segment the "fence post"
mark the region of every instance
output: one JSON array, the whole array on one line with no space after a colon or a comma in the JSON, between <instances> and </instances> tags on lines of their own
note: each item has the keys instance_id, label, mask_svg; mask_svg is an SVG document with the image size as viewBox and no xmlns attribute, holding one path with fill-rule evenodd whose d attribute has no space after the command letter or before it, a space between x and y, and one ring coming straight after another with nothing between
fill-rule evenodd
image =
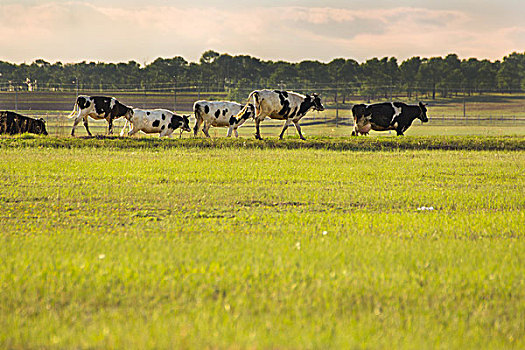
<instances>
[{"instance_id":1,"label":"fence post","mask_svg":"<svg viewBox=\"0 0 525 350\"><path fill-rule=\"evenodd\" d=\"M143 108L146 108L146 106L147 92L146 85L144 85L144 97Z\"/></svg>"},{"instance_id":2,"label":"fence post","mask_svg":"<svg viewBox=\"0 0 525 350\"><path fill-rule=\"evenodd\" d=\"M339 110L338 93L338 84L336 84L335 96L336 110L336 127L338 127L339 117Z\"/></svg>"},{"instance_id":3,"label":"fence post","mask_svg":"<svg viewBox=\"0 0 525 350\"><path fill-rule=\"evenodd\" d=\"M177 102L177 78L178 77L174 76L174 111L176 110Z\"/></svg>"}]
</instances>

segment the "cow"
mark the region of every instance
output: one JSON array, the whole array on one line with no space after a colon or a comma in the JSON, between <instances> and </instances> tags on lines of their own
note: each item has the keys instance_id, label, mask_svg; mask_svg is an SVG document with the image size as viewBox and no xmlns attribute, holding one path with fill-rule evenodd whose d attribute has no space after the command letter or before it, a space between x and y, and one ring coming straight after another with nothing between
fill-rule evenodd
<instances>
[{"instance_id":1,"label":"cow","mask_svg":"<svg viewBox=\"0 0 525 350\"><path fill-rule=\"evenodd\" d=\"M167 136L171 138L173 131L180 127L184 131L190 132L192 130L189 126L189 116L180 116L168 110L164 109L143 110L143 109L134 108L131 117L127 116L125 124L119 136L123 136L127 123L130 122L130 130L127 136L131 136L140 131L147 133L160 133L159 137Z\"/></svg>"},{"instance_id":2,"label":"cow","mask_svg":"<svg viewBox=\"0 0 525 350\"><path fill-rule=\"evenodd\" d=\"M236 102L224 101L208 101L200 100L195 102L193 108L196 120L194 128L194 136L196 137L200 127L204 122L204 126L202 130L206 137L210 137L208 130L211 126L218 127L228 127L227 137L231 137L232 130L237 138L238 134L237 128L244 124L246 120L254 117L255 113L255 108L250 102L247 106L247 108L243 108L244 106ZM239 113L242 109L244 113Z\"/></svg>"},{"instance_id":3,"label":"cow","mask_svg":"<svg viewBox=\"0 0 525 350\"><path fill-rule=\"evenodd\" d=\"M255 107L255 121L256 131L255 138L261 140L260 129L260 123L267 117L279 120L285 120L279 139L282 139L287 128L293 122L301 139L304 140L299 123L300 119L305 116L307 112L311 109L319 111L323 111L324 107L318 94L314 93L312 96L308 95L304 95L289 91L271 90L256 90L250 93L248 100L252 100ZM238 115L241 115L249 105L248 103Z\"/></svg>"},{"instance_id":4,"label":"cow","mask_svg":"<svg viewBox=\"0 0 525 350\"><path fill-rule=\"evenodd\" d=\"M351 134L356 137L360 134L368 134L370 130L380 131L395 130L398 136L402 136L415 119L420 119L423 123L428 122L428 118L426 114L427 110L426 105L421 102L417 105L410 105L400 102L387 102L368 105L362 104L357 104L352 107L352 112L354 120L354 129Z\"/></svg>"},{"instance_id":5,"label":"cow","mask_svg":"<svg viewBox=\"0 0 525 350\"><path fill-rule=\"evenodd\" d=\"M88 117L91 117L96 120L101 119L107 119L109 126L108 131L109 135L113 133L113 120L117 119L121 117L131 118L133 113L133 109L120 103L118 100L113 97L97 96L84 96L82 95L77 97L73 112L68 116L71 118L76 115L72 129L71 135L74 136L75 129L79 122L83 120L85 128L89 136L92 136L88 126Z\"/></svg>"},{"instance_id":6,"label":"cow","mask_svg":"<svg viewBox=\"0 0 525 350\"><path fill-rule=\"evenodd\" d=\"M25 133L30 133L48 135L45 124L45 120L42 118L36 119L28 117L9 111L0 111L0 134L6 133L11 135Z\"/></svg>"}]
</instances>

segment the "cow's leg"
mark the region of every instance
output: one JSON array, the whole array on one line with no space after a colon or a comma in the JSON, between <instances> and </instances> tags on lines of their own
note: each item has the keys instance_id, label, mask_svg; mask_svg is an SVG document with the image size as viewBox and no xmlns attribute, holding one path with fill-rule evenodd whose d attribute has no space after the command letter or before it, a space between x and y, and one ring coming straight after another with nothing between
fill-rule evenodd
<instances>
[{"instance_id":1,"label":"cow's leg","mask_svg":"<svg viewBox=\"0 0 525 350\"><path fill-rule=\"evenodd\" d=\"M196 122L193 130L194 132L194 137L197 137L198 132L200 127L203 122L203 118L199 116L196 115Z\"/></svg>"},{"instance_id":2,"label":"cow's leg","mask_svg":"<svg viewBox=\"0 0 525 350\"><path fill-rule=\"evenodd\" d=\"M256 118L255 120L255 124L256 128L255 138L259 140L263 140L262 139L260 132L260 127L261 119Z\"/></svg>"},{"instance_id":3,"label":"cow's leg","mask_svg":"<svg viewBox=\"0 0 525 350\"><path fill-rule=\"evenodd\" d=\"M167 128L160 133L160 137L167 136L168 138L172 138L174 130L174 129Z\"/></svg>"},{"instance_id":4,"label":"cow's leg","mask_svg":"<svg viewBox=\"0 0 525 350\"><path fill-rule=\"evenodd\" d=\"M83 123L86 130L89 136L92 137L92 135L89 129L88 124L88 116L85 116L84 119L84 123Z\"/></svg>"},{"instance_id":5,"label":"cow's leg","mask_svg":"<svg viewBox=\"0 0 525 350\"><path fill-rule=\"evenodd\" d=\"M81 114L79 112L79 115L75 118L71 133L71 136L74 136L75 130L76 127L83 118Z\"/></svg>"},{"instance_id":6,"label":"cow's leg","mask_svg":"<svg viewBox=\"0 0 525 350\"><path fill-rule=\"evenodd\" d=\"M397 136L404 136L403 129L402 127L398 126L398 128L396 130Z\"/></svg>"},{"instance_id":7,"label":"cow's leg","mask_svg":"<svg viewBox=\"0 0 525 350\"><path fill-rule=\"evenodd\" d=\"M359 136L359 130L357 125L357 121L354 121L354 130L352 132L352 136Z\"/></svg>"},{"instance_id":8,"label":"cow's leg","mask_svg":"<svg viewBox=\"0 0 525 350\"><path fill-rule=\"evenodd\" d=\"M124 137L124 133L129 121L127 120L129 119L125 119L125 123L120 133L121 138L123 135Z\"/></svg>"},{"instance_id":9,"label":"cow's leg","mask_svg":"<svg viewBox=\"0 0 525 350\"><path fill-rule=\"evenodd\" d=\"M108 127L108 133L109 135L113 134L113 119L110 115L108 122L109 126Z\"/></svg>"},{"instance_id":10,"label":"cow's leg","mask_svg":"<svg viewBox=\"0 0 525 350\"><path fill-rule=\"evenodd\" d=\"M299 121L294 121L294 124L300 137L302 140L306 140L306 138L302 135L301 128L299 124Z\"/></svg>"},{"instance_id":11,"label":"cow's leg","mask_svg":"<svg viewBox=\"0 0 525 350\"><path fill-rule=\"evenodd\" d=\"M211 128L211 124L209 123L205 123L203 130L203 131L206 136L206 137L210 138L209 131L208 133L210 126Z\"/></svg>"},{"instance_id":12,"label":"cow's leg","mask_svg":"<svg viewBox=\"0 0 525 350\"><path fill-rule=\"evenodd\" d=\"M236 138L238 138L238 133L237 128L234 128L234 133Z\"/></svg>"},{"instance_id":13,"label":"cow's leg","mask_svg":"<svg viewBox=\"0 0 525 350\"><path fill-rule=\"evenodd\" d=\"M283 139L284 134L285 132L288 128L291 122L291 119L287 119L284 124L282 130L280 134L279 139Z\"/></svg>"},{"instance_id":14,"label":"cow's leg","mask_svg":"<svg viewBox=\"0 0 525 350\"><path fill-rule=\"evenodd\" d=\"M233 128L233 127L231 124L228 128L227 135L225 136L230 137L231 137L232 132Z\"/></svg>"},{"instance_id":15,"label":"cow's leg","mask_svg":"<svg viewBox=\"0 0 525 350\"><path fill-rule=\"evenodd\" d=\"M128 136L132 136L138 132L139 131L141 130L137 128L134 127L136 126L133 126L131 130L128 132Z\"/></svg>"}]
</instances>

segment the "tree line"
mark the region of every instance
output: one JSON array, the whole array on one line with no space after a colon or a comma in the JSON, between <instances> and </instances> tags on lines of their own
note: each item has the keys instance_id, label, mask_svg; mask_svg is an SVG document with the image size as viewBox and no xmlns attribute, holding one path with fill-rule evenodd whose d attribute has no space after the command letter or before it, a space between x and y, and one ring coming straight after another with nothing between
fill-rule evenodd
<instances>
[{"instance_id":1,"label":"tree line","mask_svg":"<svg viewBox=\"0 0 525 350\"><path fill-rule=\"evenodd\" d=\"M182 57L158 58L149 64L141 65L134 61L123 63L88 62L72 63L50 63L40 58L29 64L16 64L0 61L0 90L15 90L115 90L182 91L197 87L206 91L228 92L231 96L245 98L246 90L265 87L329 92L335 94L335 101L340 95L340 101L344 103L345 96L354 93L373 99L403 94L410 98L415 94L425 94L434 100L437 96L448 97L464 93L468 94L495 91L510 93L525 90L525 52L509 54L500 61L480 60L476 58L460 59L455 53L443 57L423 58L416 56L399 63L395 57L373 58L360 63L353 59L337 58L328 63L310 60L295 63L283 61L266 61L247 55L231 55L210 50L203 53L198 62L189 62Z\"/></svg>"}]
</instances>

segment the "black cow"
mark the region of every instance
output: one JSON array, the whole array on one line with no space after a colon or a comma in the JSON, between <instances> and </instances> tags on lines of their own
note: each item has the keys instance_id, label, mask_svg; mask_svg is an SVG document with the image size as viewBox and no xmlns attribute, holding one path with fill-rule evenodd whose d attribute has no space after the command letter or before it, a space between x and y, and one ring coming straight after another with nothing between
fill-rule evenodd
<instances>
[{"instance_id":1,"label":"black cow","mask_svg":"<svg viewBox=\"0 0 525 350\"><path fill-rule=\"evenodd\" d=\"M70 118L74 116L77 111L78 112L73 125L71 135L74 136L75 129L78 123L82 120L84 121L84 125L89 136L93 136L92 135L88 127L88 117L98 120L99 119L107 119L109 126L108 131L109 135L113 133L113 120L123 117L130 119L133 115L133 111L132 107L125 106L113 97L97 96L79 96L75 104L73 112L69 116Z\"/></svg>"},{"instance_id":2,"label":"black cow","mask_svg":"<svg viewBox=\"0 0 525 350\"><path fill-rule=\"evenodd\" d=\"M0 111L0 134L4 133L14 135L12 134L29 133L48 135L46 128L44 118L36 119L32 118L21 115L13 112L7 111Z\"/></svg>"},{"instance_id":3,"label":"black cow","mask_svg":"<svg viewBox=\"0 0 525 350\"><path fill-rule=\"evenodd\" d=\"M413 121L417 118L423 122L428 122L428 118L426 114L427 110L426 106L421 102L417 105L410 105L400 102L388 102L369 105L361 104L353 105L352 112L354 119L354 129L351 135L368 134L370 130L381 131L392 130L396 130L398 136L403 135L406 130L410 127Z\"/></svg>"}]
</instances>

